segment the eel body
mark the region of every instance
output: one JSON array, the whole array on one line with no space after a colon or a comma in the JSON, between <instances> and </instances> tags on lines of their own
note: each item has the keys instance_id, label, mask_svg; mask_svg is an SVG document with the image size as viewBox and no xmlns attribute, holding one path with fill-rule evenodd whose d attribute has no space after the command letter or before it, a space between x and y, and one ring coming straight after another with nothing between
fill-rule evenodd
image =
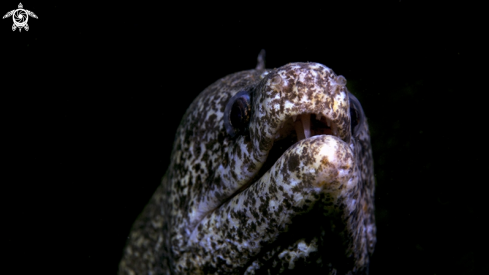
<instances>
[{"instance_id":1,"label":"eel body","mask_svg":"<svg viewBox=\"0 0 489 275\"><path fill-rule=\"evenodd\" d=\"M345 77L336 75L330 68L318 63L291 63L277 69L265 69L261 55L257 68L229 75L217 81L204 90L192 103L185 114L175 136L170 165L154 195L133 225L119 267L119 274L293 274L300 272L323 270L323 274L367 274L371 255L376 241L373 198L374 188L373 164L368 126L363 110L358 100L347 90Z\"/></svg>"}]
</instances>

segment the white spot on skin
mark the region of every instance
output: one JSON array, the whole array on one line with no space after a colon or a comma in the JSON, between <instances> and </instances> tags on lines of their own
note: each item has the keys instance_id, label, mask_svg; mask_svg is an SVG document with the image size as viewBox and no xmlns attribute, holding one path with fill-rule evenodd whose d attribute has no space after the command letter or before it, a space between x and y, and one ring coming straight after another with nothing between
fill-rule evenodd
<instances>
[{"instance_id":1,"label":"white spot on skin","mask_svg":"<svg viewBox=\"0 0 489 275\"><path fill-rule=\"evenodd\" d=\"M317 75L316 70L311 70L309 71L316 79Z\"/></svg>"},{"instance_id":2,"label":"white spot on skin","mask_svg":"<svg viewBox=\"0 0 489 275\"><path fill-rule=\"evenodd\" d=\"M293 103L289 101L285 101L284 106L284 107L289 109L295 106L294 103Z\"/></svg>"}]
</instances>

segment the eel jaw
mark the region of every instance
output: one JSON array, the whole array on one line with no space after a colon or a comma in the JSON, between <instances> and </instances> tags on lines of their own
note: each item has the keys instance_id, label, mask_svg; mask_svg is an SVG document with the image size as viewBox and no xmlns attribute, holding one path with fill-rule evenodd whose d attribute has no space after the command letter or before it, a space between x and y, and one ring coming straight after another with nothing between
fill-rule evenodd
<instances>
[{"instance_id":1,"label":"eel jaw","mask_svg":"<svg viewBox=\"0 0 489 275\"><path fill-rule=\"evenodd\" d=\"M261 168L258 172L248 183L243 185L236 193L232 195L229 199L247 188L263 176L275 163L284 153L285 151L296 143L300 141L314 136L323 135L330 135L339 137L337 124L325 115L320 113L316 114L312 113L304 113L299 115L295 115L284 121L275 136L273 145L269 152L266 160ZM344 140L344 142L349 143L348 141Z\"/></svg>"},{"instance_id":2,"label":"eel jaw","mask_svg":"<svg viewBox=\"0 0 489 275\"><path fill-rule=\"evenodd\" d=\"M338 128L336 123L325 115L320 113L302 113L304 114L294 115L284 121L284 122L278 130L275 136L273 144L264 163L255 176L242 186L226 199L221 202L216 208L208 212L213 212L221 207L229 201L257 182L277 161L290 147L302 140L321 135L330 135L340 138L338 132ZM343 140L344 142L348 143L347 141Z\"/></svg>"}]
</instances>

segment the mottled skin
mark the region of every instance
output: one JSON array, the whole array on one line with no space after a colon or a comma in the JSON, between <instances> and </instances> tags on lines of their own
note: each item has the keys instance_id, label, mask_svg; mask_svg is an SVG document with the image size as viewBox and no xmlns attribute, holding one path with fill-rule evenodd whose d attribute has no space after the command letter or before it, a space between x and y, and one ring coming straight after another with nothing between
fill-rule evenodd
<instances>
[{"instance_id":1,"label":"mottled skin","mask_svg":"<svg viewBox=\"0 0 489 275\"><path fill-rule=\"evenodd\" d=\"M228 75L211 85L198 96L187 110L176 133L170 165L160 185L150 201L133 226L119 269L120 274L270 274L323 269L325 274L368 274L369 258L376 242L373 203L374 182L372 157L367 123L360 105L353 105L354 97L348 94L344 77L335 75L332 70L318 63L292 63L273 70L266 69L261 61L256 69ZM248 91L251 96L251 112L249 124L245 130L234 134L226 130L224 111L231 98L240 91ZM311 137L297 141L300 132L293 129L307 122L311 115ZM357 125L351 130L350 105L357 112ZM326 121L330 121L331 127L326 127Z\"/></svg>"}]
</instances>

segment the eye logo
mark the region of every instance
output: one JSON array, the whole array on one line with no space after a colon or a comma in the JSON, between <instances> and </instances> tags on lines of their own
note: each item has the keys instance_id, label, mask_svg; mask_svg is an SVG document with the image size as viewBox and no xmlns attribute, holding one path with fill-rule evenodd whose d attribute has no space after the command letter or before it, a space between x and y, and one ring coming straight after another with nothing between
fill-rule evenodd
<instances>
[{"instance_id":1,"label":"eye logo","mask_svg":"<svg viewBox=\"0 0 489 275\"><path fill-rule=\"evenodd\" d=\"M29 16L38 19L37 15L36 15L32 12L28 10L23 9L23 5L19 2L18 8L9 12L3 16L3 19L7 18L11 16L12 16L14 24L12 26L12 31L15 31L16 28L18 28L20 32L23 27L27 32L29 29L29 27L27 23Z\"/></svg>"}]
</instances>

